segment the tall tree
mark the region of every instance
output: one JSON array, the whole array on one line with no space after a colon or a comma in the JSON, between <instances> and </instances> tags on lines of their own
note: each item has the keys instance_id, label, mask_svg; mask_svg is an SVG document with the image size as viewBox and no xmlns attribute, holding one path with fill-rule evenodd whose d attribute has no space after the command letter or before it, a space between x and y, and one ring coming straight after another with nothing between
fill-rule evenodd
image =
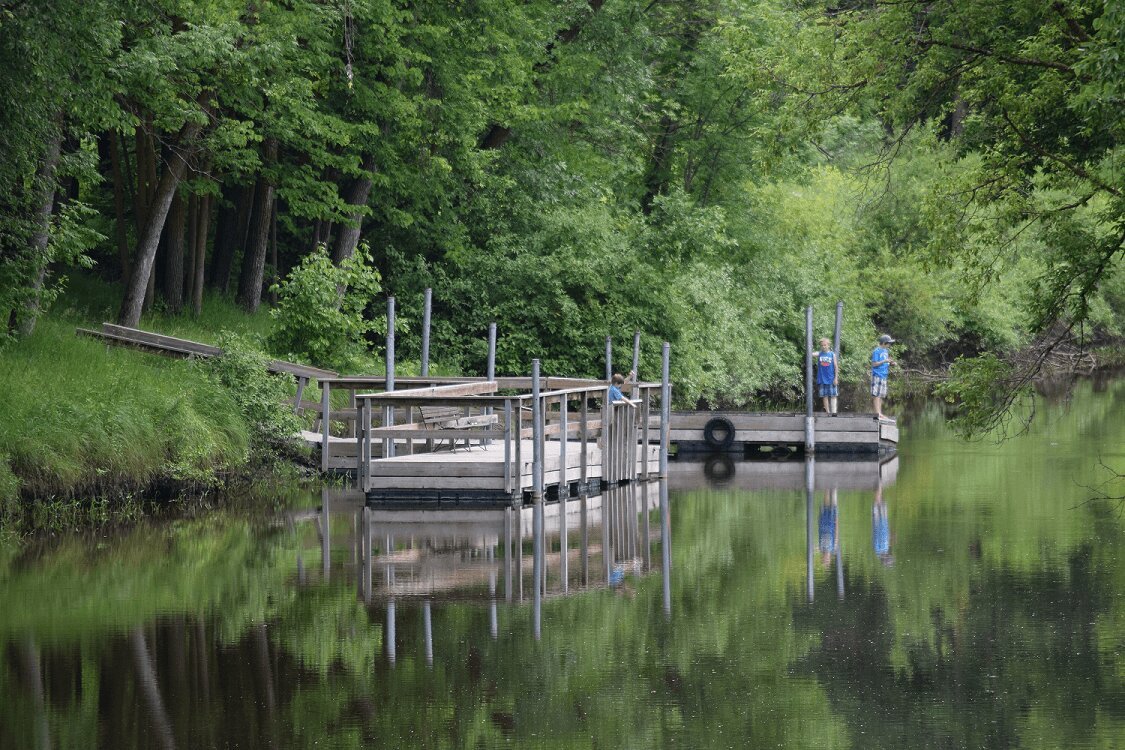
<instances>
[{"instance_id":1,"label":"tall tree","mask_svg":"<svg viewBox=\"0 0 1125 750\"><path fill-rule=\"evenodd\" d=\"M249 312L255 312L260 304L263 287L265 263L272 220L275 191L272 175L264 172L258 183L253 223L239 280L238 301ZM273 170L277 159L278 145L276 138L266 137L263 147L263 161L266 170Z\"/></svg>"},{"instance_id":2,"label":"tall tree","mask_svg":"<svg viewBox=\"0 0 1125 750\"><path fill-rule=\"evenodd\" d=\"M194 145L203 127L199 121L193 120L185 123L171 141L166 164L154 191L142 232L139 237L134 258L133 271L126 289L118 317L119 322L126 326L136 326L139 322L161 235L172 203L179 185L186 171L189 158L185 151Z\"/></svg>"}]
</instances>

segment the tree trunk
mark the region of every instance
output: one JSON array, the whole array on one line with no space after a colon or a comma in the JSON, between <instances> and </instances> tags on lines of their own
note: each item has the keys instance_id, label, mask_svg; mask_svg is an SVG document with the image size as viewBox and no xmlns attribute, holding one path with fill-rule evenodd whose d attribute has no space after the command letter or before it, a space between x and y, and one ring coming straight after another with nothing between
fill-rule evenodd
<instances>
[{"instance_id":1,"label":"tree trunk","mask_svg":"<svg viewBox=\"0 0 1125 750\"><path fill-rule=\"evenodd\" d=\"M103 136L100 142L107 145L112 171L114 198L116 239L122 280L128 279L130 271L130 265L128 239L125 211L125 179L117 133L110 131Z\"/></svg>"},{"instance_id":2,"label":"tree trunk","mask_svg":"<svg viewBox=\"0 0 1125 750\"><path fill-rule=\"evenodd\" d=\"M226 294L229 289L242 196L244 191L239 185L229 184L222 187L222 203L219 210L211 269L210 286Z\"/></svg>"},{"instance_id":3,"label":"tree trunk","mask_svg":"<svg viewBox=\"0 0 1125 750\"><path fill-rule=\"evenodd\" d=\"M134 220L136 224L136 233L138 245L148 219L153 199L153 192L156 188L156 161L154 140L152 136L153 124L151 116L146 116L142 123L135 130L136 170L136 184ZM145 309L150 309L153 301L155 277L150 274L146 286L143 304Z\"/></svg>"},{"instance_id":4,"label":"tree trunk","mask_svg":"<svg viewBox=\"0 0 1125 750\"><path fill-rule=\"evenodd\" d=\"M310 252L315 251L320 244L324 241L322 235L325 224L324 220L317 219L313 226L311 241Z\"/></svg>"},{"instance_id":5,"label":"tree trunk","mask_svg":"<svg viewBox=\"0 0 1125 750\"><path fill-rule=\"evenodd\" d=\"M210 221L212 197L209 193L202 197L198 212L198 226L196 236L196 244L192 306L193 315L197 317L201 316L204 280L205 260Z\"/></svg>"},{"instance_id":6,"label":"tree trunk","mask_svg":"<svg viewBox=\"0 0 1125 750\"><path fill-rule=\"evenodd\" d=\"M185 229L186 203L182 195L177 192L173 198L164 232L164 241L165 258L163 292L168 312L175 315L181 313L183 306Z\"/></svg>"},{"instance_id":7,"label":"tree trunk","mask_svg":"<svg viewBox=\"0 0 1125 750\"><path fill-rule=\"evenodd\" d=\"M259 181L258 195L255 204L255 215L253 231L246 248L247 253L240 277L238 301L248 312L255 313L260 305L274 194L274 187L265 175ZM267 169L276 162L278 147L276 139L268 137L263 146L263 160Z\"/></svg>"},{"instance_id":8,"label":"tree trunk","mask_svg":"<svg viewBox=\"0 0 1125 750\"><path fill-rule=\"evenodd\" d=\"M678 128L678 124L666 114L661 117L660 128L660 134L653 148L645 181L646 190L641 202L642 211L646 215L650 214L656 197L666 192L669 176L669 163L671 159L673 147L673 138Z\"/></svg>"},{"instance_id":9,"label":"tree trunk","mask_svg":"<svg viewBox=\"0 0 1125 750\"><path fill-rule=\"evenodd\" d=\"M333 248L332 259L337 265L353 255L361 235L363 216L362 210L366 205L372 185L372 178L371 174L375 166L374 157L368 155L363 159L362 168L365 173L362 177L356 178L352 183L345 198L347 204L357 208L348 214L348 222L342 225Z\"/></svg>"},{"instance_id":10,"label":"tree trunk","mask_svg":"<svg viewBox=\"0 0 1125 750\"><path fill-rule=\"evenodd\" d=\"M155 186L155 161L152 141L149 135L149 130L152 126L149 118L135 129L136 172L136 191L134 195L134 217L138 238L143 231L151 202L151 193Z\"/></svg>"},{"instance_id":11,"label":"tree trunk","mask_svg":"<svg viewBox=\"0 0 1125 750\"><path fill-rule=\"evenodd\" d=\"M198 216L202 196L192 192L189 198L186 231L186 242L184 254L186 259L184 274L183 297L186 303L190 304L194 297L195 270L197 261L196 254L198 250L198 239L197 235L199 220Z\"/></svg>"},{"instance_id":12,"label":"tree trunk","mask_svg":"<svg viewBox=\"0 0 1125 750\"><path fill-rule=\"evenodd\" d=\"M249 254L248 247L248 239L254 219L257 199L260 188L257 180L244 187L240 201L236 227L234 235L230 270L228 274L227 283L223 290L225 294L230 292L234 285L235 279L233 275L235 268L239 268L239 276L237 289L241 289L241 276L244 275ZM236 262L241 259L241 263Z\"/></svg>"},{"instance_id":13,"label":"tree trunk","mask_svg":"<svg viewBox=\"0 0 1125 750\"><path fill-rule=\"evenodd\" d=\"M20 336L28 336L33 332L40 310L40 296L46 277L48 262L50 224L55 204L56 180L56 172L60 157L63 138L62 131L62 112L57 117L58 130L49 140L37 174L38 199L35 217L35 228L29 242L29 255L34 268L30 292L23 312L19 315L18 332Z\"/></svg>"},{"instance_id":14,"label":"tree trunk","mask_svg":"<svg viewBox=\"0 0 1125 750\"><path fill-rule=\"evenodd\" d=\"M280 281L280 270L278 252L277 232L278 230L277 224L278 210L276 196L273 202L271 214L270 231L270 260L272 268L270 290L270 305L276 307L278 303L278 297L275 285Z\"/></svg>"},{"instance_id":15,"label":"tree trunk","mask_svg":"<svg viewBox=\"0 0 1125 750\"><path fill-rule=\"evenodd\" d=\"M172 150L168 164L157 185L143 231L139 236L133 271L119 314L119 323L128 326L136 326L140 319L145 293L151 276L157 248L173 197L186 169L186 161L177 151ZM184 147L194 141L203 128L197 122L187 122L174 139L177 147Z\"/></svg>"}]
</instances>

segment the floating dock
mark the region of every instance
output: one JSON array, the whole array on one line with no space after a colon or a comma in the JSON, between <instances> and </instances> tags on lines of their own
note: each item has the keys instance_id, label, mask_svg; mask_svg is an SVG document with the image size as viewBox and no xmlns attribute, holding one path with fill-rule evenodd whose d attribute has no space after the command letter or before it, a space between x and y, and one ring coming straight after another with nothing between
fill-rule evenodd
<instances>
[{"instance_id":1,"label":"floating dock","mask_svg":"<svg viewBox=\"0 0 1125 750\"><path fill-rule=\"evenodd\" d=\"M670 441L678 454L724 452L752 458L760 454L804 454L806 415L793 413L736 412L730 411L696 411L692 412L672 412L670 420ZM896 422L878 419L872 414L845 414L834 417L822 414L813 416L816 455L835 453L889 455L897 450L899 431Z\"/></svg>"},{"instance_id":2,"label":"floating dock","mask_svg":"<svg viewBox=\"0 0 1125 750\"><path fill-rule=\"evenodd\" d=\"M373 503L410 505L420 499L438 507L470 505L476 503L492 506L498 503L520 505L534 489L533 443L528 438L518 447L521 458L515 466L505 459L505 445L501 442L483 445L378 459L371 462L366 494ZM546 441L543 470L544 493L554 497L560 494L575 495L601 492L603 480L603 451L597 442L569 440L565 448L555 441ZM649 445L636 452L631 474L637 478L649 472L654 477L658 469L659 445ZM565 473L560 469L565 461Z\"/></svg>"},{"instance_id":3,"label":"floating dock","mask_svg":"<svg viewBox=\"0 0 1125 750\"><path fill-rule=\"evenodd\" d=\"M425 385L413 382L404 390L350 393L348 410L322 410L330 416L318 433L323 469L349 471L372 507L415 508L513 508L542 499L594 494L607 487L659 477L662 445L679 458L705 457L713 480L726 481L731 459L800 457L806 454L806 415L789 413L677 412L663 416L660 383L626 384L629 401L611 402L603 381L566 378L507 378L488 381L479 378ZM877 468L895 454L899 437L898 424L859 413L816 417L812 420L815 455L865 460ZM344 419L344 436L329 432L334 419ZM350 379L349 388L376 385L372 379ZM329 380L324 390L344 383Z\"/></svg>"}]
</instances>

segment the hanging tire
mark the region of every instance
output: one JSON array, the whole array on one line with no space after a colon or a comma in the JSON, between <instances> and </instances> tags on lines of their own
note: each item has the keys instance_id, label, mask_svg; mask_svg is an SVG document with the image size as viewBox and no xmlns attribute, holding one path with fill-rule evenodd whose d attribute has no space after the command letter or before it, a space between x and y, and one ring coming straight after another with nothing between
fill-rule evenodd
<instances>
[{"instance_id":1,"label":"hanging tire","mask_svg":"<svg viewBox=\"0 0 1125 750\"><path fill-rule=\"evenodd\" d=\"M730 419L720 416L713 417L705 424L703 432L704 441L711 447L718 450L725 450L731 446L735 438L735 428Z\"/></svg>"}]
</instances>

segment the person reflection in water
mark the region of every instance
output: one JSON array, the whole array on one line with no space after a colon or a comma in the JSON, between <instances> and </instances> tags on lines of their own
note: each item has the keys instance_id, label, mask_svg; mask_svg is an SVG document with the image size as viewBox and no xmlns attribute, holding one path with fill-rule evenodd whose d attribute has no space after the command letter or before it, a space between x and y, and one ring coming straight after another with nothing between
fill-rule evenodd
<instances>
[{"instance_id":1,"label":"person reflection in water","mask_svg":"<svg viewBox=\"0 0 1125 750\"><path fill-rule=\"evenodd\" d=\"M818 521L819 537L819 548L823 565L828 567L835 552L838 538L838 512L837 495L835 490L826 490Z\"/></svg>"},{"instance_id":2,"label":"person reflection in water","mask_svg":"<svg viewBox=\"0 0 1125 750\"><path fill-rule=\"evenodd\" d=\"M882 487L880 483L875 490L872 521L873 545L874 552L883 564L888 567L894 565L894 559L890 551L890 533L886 506L882 494Z\"/></svg>"}]
</instances>

